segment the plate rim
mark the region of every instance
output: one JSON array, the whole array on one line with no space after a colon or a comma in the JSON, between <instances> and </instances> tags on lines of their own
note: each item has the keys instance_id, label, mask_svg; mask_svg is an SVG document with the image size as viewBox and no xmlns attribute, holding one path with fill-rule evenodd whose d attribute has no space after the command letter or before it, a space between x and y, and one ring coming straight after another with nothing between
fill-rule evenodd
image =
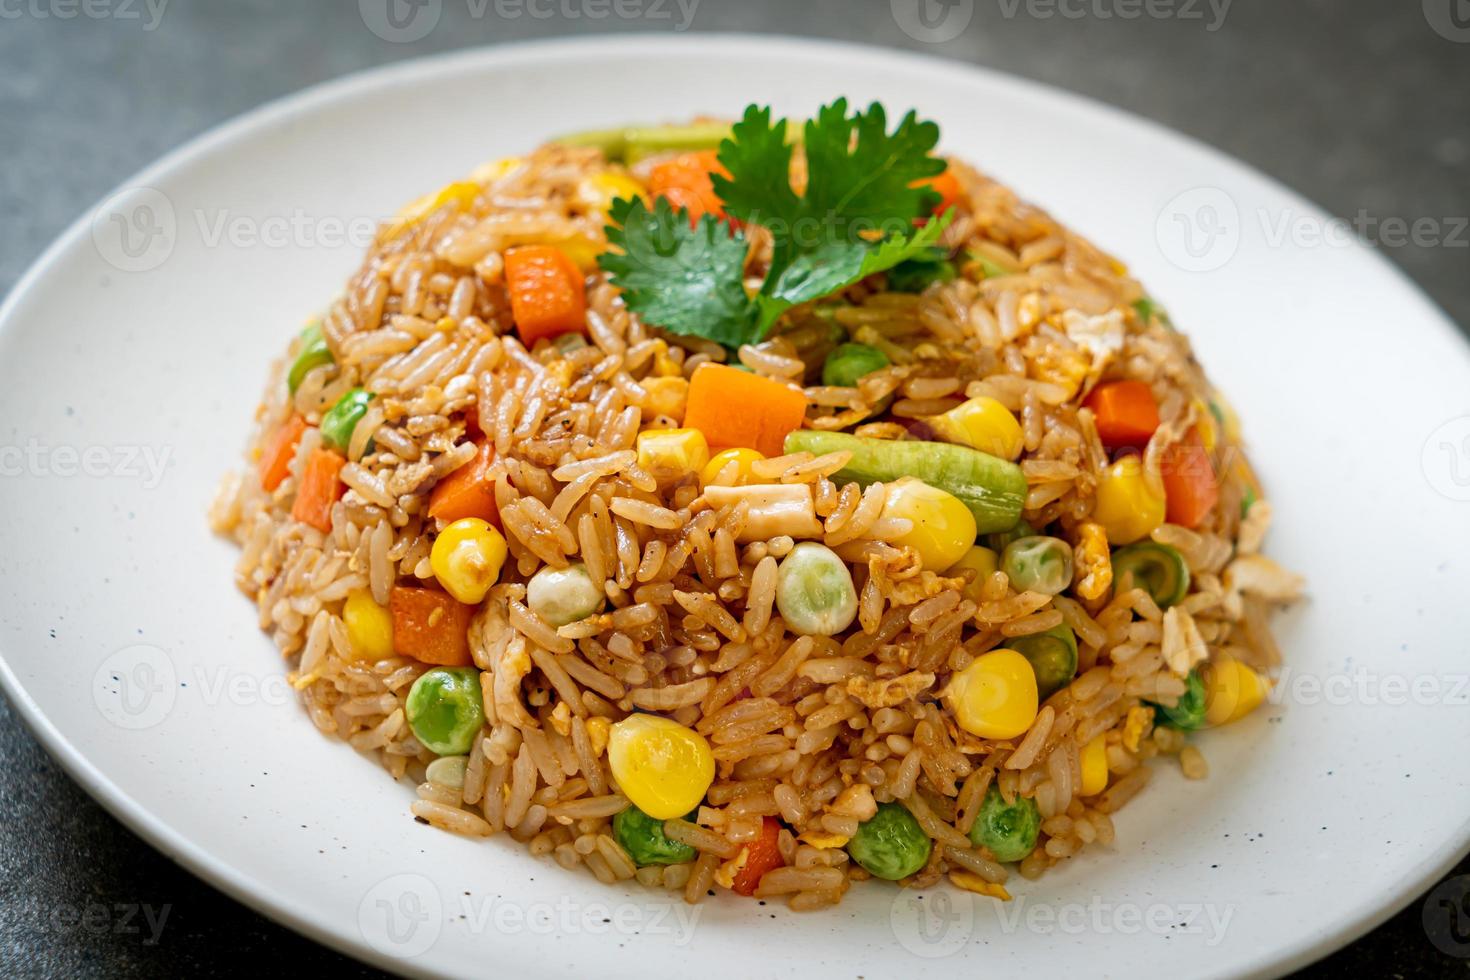
<instances>
[{"instance_id":1,"label":"plate rim","mask_svg":"<svg viewBox=\"0 0 1470 980\"><path fill-rule=\"evenodd\" d=\"M81 211L26 268L0 304L0 346L18 329L16 311L65 254L86 239L97 208L123 190L147 186L270 126L373 91L513 62L592 54L613 55L645 48L677 51L779 47L794 53L811 50L881 61L894 68L916 74L983 77L988 83L1013 89L1067 111L1083 112L1192 150L1219 165L1263 183L1318 217L1330 214L1304 194L1208 141L1085 94L943 54L831 39L749 31L688 34L642 31L489 44L419 56L358 70L282 95L206 128L127 177ZM349 931L338 932L331 917L307 906L177 832L166 819L116 785L46 716L12 668L4 648L0 646L0 687L31 735L74 782L133 833L192 874L279 925L356 960L397 974L434 975L429 964L388 957ZM1331 928L1254 955L1240 963L1242 976L1279 977L1335 952L1395 916L1470 851L1470 820L1467 816L1456 831L1377 900L1365 902ZM1404 269L1377 250L1354 240L1351 250L1371 252L1371 260L1423 306L1422 318L1450 337L1470 364L1470 341L1447 313Z\"/></svg>"}]
</instances>

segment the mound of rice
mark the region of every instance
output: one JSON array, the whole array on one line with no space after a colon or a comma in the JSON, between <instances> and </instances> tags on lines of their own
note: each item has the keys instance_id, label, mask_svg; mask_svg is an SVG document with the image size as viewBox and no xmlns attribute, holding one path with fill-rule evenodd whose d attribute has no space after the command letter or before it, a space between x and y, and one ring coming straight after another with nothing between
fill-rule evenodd
<instances>
[{"instance_id":1,"label":"mound of rice","mask_svg":"<svg viewBox=\"0 0 1470 980\"><path fill-rule=\"evenodd\" d=\"M1163 613L1144 590L1018 594L999 571L970 596L942 576L920 573L879 516L885 491L832 482L843 461L799 455L760 463L768 480L811 484L823 540L851 564L861 600L858 621L837 637L792 635L773 608L776 562L794 546L789 536L741 543L742 512L708 505L695 477L655 485L631 452L640 429L678 423L644 382L654 371L688 377L700 364L729 356L714 343L665 335L632 316L602 273L587 275L587 345L521 345L513 331L503 275L505 250L524 243L603 242L605 216L586 196L587 179L613 168L597 150L552 145L477 173L478 194L391 222L320 322L335 362L310 371L292 396L284 379L295 345L271 371L244 468L226 480L210 517L242 550L235 577L288 664L289 677L313 723L419 785L410 811L422 822L476 838L505 833L537 854L611 882L632 878L695 902L729 879L766 816L779 817L785 871L764 881L757 895L784 895L797 910L829 906L866 873L842 847L876 802L901 801L935 843L928 864L903 883L925 888L948 876L959 886L1003 896L1008 870L967 835L987 789L1033 798L1043 816L1041 842L1017 867L1028 878L1114 837L1113 815L1148 784L1151 758L1171 755L1192 779L1205 775L1205 761L1178 730L1155 726L1153 704L1172 704L1185 690L1184 675L1206 658L1229 655L1267 675L1281 660L1266 623L1271 607L1296 598L1301 582L1258 553L1271 511L1263 499L1242 507L1253 480L1239 447L1207 411L1214 394L1183 336L1136 304L1145 294L1121 264L959 161L950 162L967 195L943 242L972 256L956 279L915 294L885 292L881 274L848 291L835 316L854 338L884 350L894 363L853 389L808 388L808 427L900 439L910 425L980 394L1000 400L1023 425L1028 523L1058 525L1080 542L1108 456L1080 399L1101 376L1142 380L1156 393L1162 422L1143 459L1146 478L1158 483L1160 456L1192 426L1214 426L1221 501L1201 527L1160 526L1152 537L1181 551L1192 574L1188 597ZM432 755L405 722L406 692L428 665L397 656L370 663L354 656L341 613L348 594L364 589L385 606L394 583L432 583L429 554L438 526L425 515L431 488L474 456L478 432L494 445L496 490L511 557L469 629L488 719L469 754L461 786L427 780ZM663 713L707 736L718 770L694 823L674 829L699 855L691 863L638 868L612 834L610 818L627 805L607 764L608 727L635 710ZM1023 737L987 741L961 730L939 696L951 674L1007 640L1066 623L1079 639L1077 678L1046 701ZM343 393L360 386L377 395L353 433L328 534L290 517L301 474L321 435L308 428L286 480L267 493L253 470L272 433L297 413L314 426ZM607 612L556 630L525 607L526 580L540 568L580 560L608 597ZM804 321L800 310L769 341L737 352L753 372L802 385ZM1080 747L1105 735L1109 787L1080 798ZM866 421L891 396L882 421Z\"/></svg>"}]
</instances>

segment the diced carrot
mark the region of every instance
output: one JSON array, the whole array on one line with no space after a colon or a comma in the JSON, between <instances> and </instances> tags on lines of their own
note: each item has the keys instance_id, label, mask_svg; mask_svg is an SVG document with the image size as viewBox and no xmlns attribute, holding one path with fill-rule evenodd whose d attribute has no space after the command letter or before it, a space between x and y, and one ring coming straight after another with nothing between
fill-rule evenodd
<instances>
[{"instance_id":1,"label":"diced carrot","mask_svg":"<svg viewBox=\"0 0 1470 980\"><path fill-rule=\"evenodd\" d=\"M1190 428L1181 442L1171 447L1165 452L1161 461L1161 472L1166 494L1166 518L1171 523L1190 528L1198 526L1213 509L1219 498L1219 488L1212 464L1197 428Z\"/></svg>"},{"instance_id":2,"label":"diced carrot","mask_svg":"<svg viewBox=\"0 0 1470 980\"><path fill-rule=\"evenodd\" d=\"M545 245L526 245L507 250L504 261L504 273L516 328L522 342L529 349L539 340L566 333L585 331L586 304L584 276L574 262L562 249Z\"/></svg>"},{"instance_id":3,"label":"diced carrot","mask_svg":"<svg viewBox=\"0 0 1470 980\"><path fill-rule=\"evenodd\" d=\"M436 484L430 496L428 515L447 524L466 518L480 518L500 528L500 521L493 480L488 476L494 460L494 446L486 440L480 446L477 455L469 462L447 475Z\"/></svg>"},{"instance_id":4,"label":"diced carrot","mask_svg":"<svg viewBox=\"0 0 1470 980\"><path fill-rule=\"evenodd\" d=\"M445 593L434 589L411 586L394 586L390 591L389 608L393 625L393 644L396 652L425 663L443 666L468 666L473 662L469 647L468 632L476 607L461 603Z\"/></svg>"},{"instance_id":5,"label":"diced carrot","mask_svg":"<svg viewBox=\"0 0 1470 980\"><path fill-rule=\"evenodd\" d=\"M775 817L767 816L762 819L761 833L757 838L746 845L747 857L745 864L734 876L731 890L743 896L752 896L765 873L785 865L779 847L779 837L781 822Z\"/></svg>"},{"instance_id":6,"label":"diced carrot","mask_svg":"<svg viewBox=\"0 0 1470 980\"><path fill-rule=\"evenodd\" d=\"M724 365L706 363L695 369L689 388L683 426L702 431L711 449L752 448L767 456L781 456L786 435L802 426L807 406L806 398L801 392L777 381Z\"/></svg>"},{"instance_id":7,"label":"diced carrot","mask_svg":"<svg viewBox=\"0 0 1470 980\"><path fill-rule=\"evenodd\" d=\"M346 490L339 475L346 461L342 456L332 451L318 448L309 456L301 480L291 514L294 519L310 525L325 533L331 532L331 511L333 506Z\"/></svg>"},{"instance_id":8,"label":"diced carrot","mask_svg":"<svg viewBox=\"0 0 1470 980\"><path fill-rule=\"evenodd\" d=\"M938 175L920 182L920 186L926 187L940 194L940 201L931 212L936 215L942 215L951 207L955 207L965 200L966 195L964 187L951 169L947 169Z\"/></svg>"},{"instance_id":9,"label":"diced carrot","mask_svg":"<svg viewBox=\"0 0 1470 980\"><path fill-rule=\"evenodd\" d=\"M258 464L259 477L263 488L268 492L274 492L288 475L290 465L301 439L308 427L304 417L294 414L271 437Z\"/></svg>"},{"instance_id":10,"label":"diced carrot","mask_svg":"<svg viewBox=\"0 0 1470 980\"><path fill-rule=\"evenodd\" d=\"M1157 403L1149 386L1143 382L1127 380L1100 384L1085 398L1084 405L1094 413L1099 438L1108 449L1132 448L1142 449L1160 425Z\"/></svg>"},{"instance_id":11,"label":"diced carrot","mask_svg":"<svg viewBox=\"0 0 1470 980\"><path fill-rule=\"evenodd\" d=\"M718 218L725 217L722 203L714 190L711 174L716 172L728 178L728 173L718 160L718 150L708 150L681 154L653 167L649 174L648 188L655 197L664 197L676 208L687 208L693 223L705 213Z\"/></svg>"}]
</instances>

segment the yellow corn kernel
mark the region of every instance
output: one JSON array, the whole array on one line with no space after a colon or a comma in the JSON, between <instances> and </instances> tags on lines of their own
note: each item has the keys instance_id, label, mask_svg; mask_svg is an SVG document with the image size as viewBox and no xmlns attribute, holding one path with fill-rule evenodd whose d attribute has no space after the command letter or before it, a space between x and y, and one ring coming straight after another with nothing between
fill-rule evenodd
<instances>
[{"instance_id":1,"label":"yellow corn kernel","mask_svg":"<svg viewBox=\"0 0 1470 980\"><path fill-rule=\"evenodd\" d=\"M1034 669L1022 654L1007 648L984 653L962 671L953 676L944 693L959 726L966 731L981 738L1006 739L1017 737L1028 730L1038 714L1038 691Z\"/></svg>"},{"instance_id":2,"label":"yellow corn kernel","mask_svg":"<svg viewBox=\"0 0 1470 980\"><path fill-rule=\"evenodd\" d=\"M974 545L952 566L946 571L946 575L953 577L967 570L976 573L965 591L967 596L977 601L981 590L986 582L999 568L999 557L994 550L980 545Z\"/></svg>"},{"instance_id":3,"label":"yellow corn kernel","mask_svg":"<svg viewBox=\"0 0 1470 980\"><path fill-rule=\"evenodd\" d=\"M701 472L701 487L719 483L726 486L745 486L750 484L753 478L752 464L765 458L762 454L751 448L735 448L721 451L713 456ZM725 468L734 463L734 468L726 475Z\"/></svg>"},{"instance_id":4,"label":"yellow corn kernel","mask_svg":"<svg viewBox=\"0 0 1470 980\"><path fill-rule=\"evenodd\" d=\"M685 378L679 377L653 377L644 379L640 384L648 393L648 398L641 407L642 416L645 422L662 415L682 423L686 407L689 384Z\"/></svg>"},{"instance_id":5,"label":"yellow corn kernel","mask_svg":"<svg viewBox=\"0 0 1470 980\"><path fill-rule=\"evenodd\" d=\"M406 205L379 234L379 240L392 239L445 205L453 204L458 210L466 210L482 190L480 184L473 181L458 181L446 185L437 191L423 196Z\"/></svg>"},{"instance_id":6,"label":"yellow corn kernel","mask_svg":"<svg viewBox=\"0 0 1470 980\"><path fill-rule=\"evenodd\" d=\"M431 568L440 584L458 601L468 604L479 604L497 580L508 553L506 541L497 529L480 518L466 518L450 524L441 531L433 544L430 555Z\"/></svg>"},{"instance_id":7,"label":"yellow corn kernel","mask_svg":"<svg viewBox=\"0 0 1470 980\"><path fill-rule=\"evenodd\" d=\"M1076 567L1074 588L1078 595L1089 601L1099 599L1110 589L1113 579L1110 550L1104 528L1096 522L1088 521L1078 525L1078 544L1074 550Z\"/></svg>"},{"instance_id":8,"label":"yellow corn kernel","mask_svg":"<svg viewBox=\"0 0 1470 980\"><path fill-rule=\"evenodd\" d=\"M358 590L349 594L344 606L342 615L352 653L356 659L376 661L391 657L394 652L392 632L393 624L390 612L375 601L369 591Z\"/></svg>"},{"instance_id":9,"label":"yellow corn kernel","mask_svg":"<svg viewBox=\"0 0 1470 980\"><path fill-rule=\"evenodd\" d=\"M660 482L671 481L687 475L700 473L710 461L709 448L704 434L699 429L685 429L648 430L639 434L636 443L639 466Z\"/></svg>"},{"instance_id":10,"label":"yellow corn kernel","mask_svg":"<svg viewBox=\"0 0 1470 980\"><path fill-rule=\"evenodd\" d=\"M589 208L604 212L609 210L613 201L619 198L627 200L638 198L646 199L646 191L643 185L633 177L614 171L603 171L587 178L578 185L576 194L578 202Z\"/></svg>"},{"instance_id":11,"label":"yellow corn kernel","mask_svg":"<svg viewBox=\"0 0 1470 980\"><path fill-rule=\"evenodd\" d=\"M904 477L889 486L882 517L909 520L913 526L909 532L891 541L894 545L911 547L918 553L924 568L933 571L943 571L958 562L975 543L977 526L973 515L965 504L952 495L911 477Z\"/></svg>"},{"instance_id":12,"label":"yellow corn kernel","mask_svg":"<svg viewBox=\"0 0 1470 980\"><path fill-rule=\"evenodd\" d=\"M1133 543L1147 536L1165 521L1166 503L1162 496L1150 491L1137 456L1127 456L1108 467L1104 472L1097 488L1092 517L1103 528L1110 543L1117 545Z\"/></svg>"},{"instance_id":13,"label":"yellow corn kernel","mask_svg":"<svg viewBox=\"0 0 1470 980\"><path fill-rule=\"evenodd\" d=\"M1251 668L1230 655L1221 655L1201 669L1201 679L1204 685L1206 706L1206 722L1212 726L1224 725L1246 716L1264 701L1268 688L1268 682Z\"/></svg>"},{"instance_id":14,"label":"yellow corn kernel","mask_svg":"<svg viewBox=\"0 0 1470 980\"><path fill-rule=\"evenodd\" d=\"M1021 454L1024 438L1020 424L1012 413L996 399L982 396L970 399L950 411L929 419L930 426L941 439L973 448L1007 460L1014 460Z\"/></svg>"},{"instance_id":15,"label":"yellow corn kernel","mask_svg":"<svg viewBox=\"0 0 1470 980\"><path fill-rule=\"evenodd\" d=\"M1090 740L1082 750L1080 756L1081 781L1078 795L1086 797L1096 795L1106 788L1109 774L1107 762L1106 738L1103 733Z\"/></svg>"},{"instance_id":16,"label":"yellow corn kernel","mask_svg":"<svg viewBox=\"0 0 1470 980\"><path fill-rule=\"evenodd\" d=\"M685 816L702 801L715 775L715 764L710 746L702 735L668 718L638 712L612 726L608 746L609 764L618 786L631 802L651 817L664 820Z\"/></svg>"},{"instance_id":17,"label":"yellow corn kernel","mask_svg":"<svg viewBox=\"0 0 1470 980\"><path fill-rule=\"evenodd\" d=\"M523 163L523 158L516 156L508 156L484 163L471 172L471 179L481 183L486 183L501 179Z\"/></svg>"}]
</instances>

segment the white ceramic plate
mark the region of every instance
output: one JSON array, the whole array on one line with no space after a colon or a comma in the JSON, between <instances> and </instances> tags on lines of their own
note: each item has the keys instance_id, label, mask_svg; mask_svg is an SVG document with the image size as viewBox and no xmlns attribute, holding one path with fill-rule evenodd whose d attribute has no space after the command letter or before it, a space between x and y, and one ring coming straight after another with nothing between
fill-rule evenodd
<instances>
[{"instance_id":1,"label":"white ceramic plate","mask_svg":"<svg viewBox=\"0 0 1470 980\"><path fill-rule=\"evenodd\" d=\"M166 157L73 227L29 272L0 314L0 506L0 632L5 690L40 738L81 784L152 844L233 895L305 934L386 968L425 974L846 977L914 974L1196 976L1274 974L1305 963L1373 927L1453 863L1470 841L1463 650L1470 451L1470 356L1449 322L1383 260L1354 243L1312 244L1319 210L1220 153L1075 96L940 61L862 48L764 38L632 38L477 51L348 78L254 112ZM1310 577L1311 600L1277 622L1291 671L1282 703L1201 739L1213 776L1190 785L1168 770L1118 820L1117 846L1017 889L1010 906L942 888L922 898L881 885L855 888L839 910L803 916L730 898L690 909L641 890L605 888L501 840L473 843L415 824L406 813L412 791L313 730L279 680L280 663L230 580L234 548L207 535L203 511L220 473L236 465L268 361L357 264L366 223L488 158L516 152L560 131L710 112L736 114L752 99L799 117L836 94L920 110L943 125L943 147L978 163L1125 259L1193 336L1203 363L1236 403L1279 518L1269 550Z\"/></svg>"}]
</instances>

